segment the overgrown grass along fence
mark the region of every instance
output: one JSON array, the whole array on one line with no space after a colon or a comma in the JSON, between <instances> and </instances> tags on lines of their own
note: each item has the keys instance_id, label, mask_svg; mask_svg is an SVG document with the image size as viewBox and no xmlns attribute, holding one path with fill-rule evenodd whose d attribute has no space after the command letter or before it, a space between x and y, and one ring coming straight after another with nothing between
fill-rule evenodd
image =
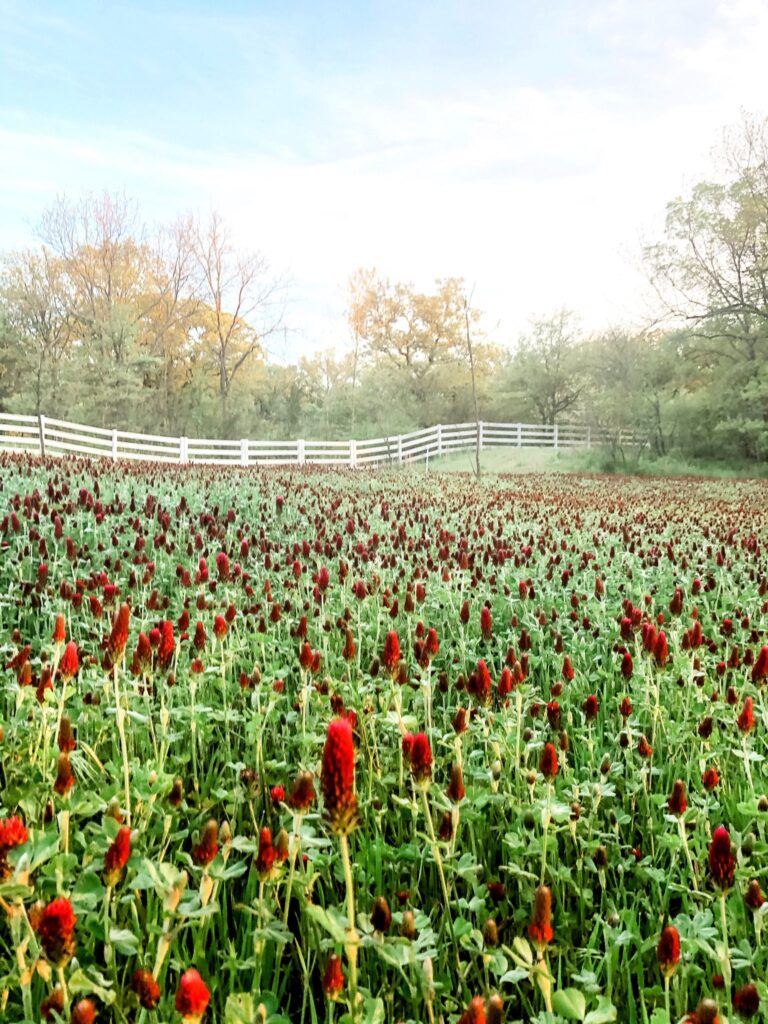
<instances>
[{"instance_id":1,"label":"overgrown grass along fence","mask_svg":"<svg viewBox=\"0 0 768 1024\"><path fill-rule=\"evenodd\" d=\"M95 427L47 417L0 413L0 451L27 452L40 455L87 455L117 460L158 461L178 464L199 463L226 465L341 465L353 467L422 462L464 450L474 450L479 442L481 450L497 447L589 448L617 440L586 426L480 422L441 424L400 435L362 440L334 441L227 440L156 435ZM630 445L638 442L628 435L622 441Z\"/></svg>"}]
</instances>

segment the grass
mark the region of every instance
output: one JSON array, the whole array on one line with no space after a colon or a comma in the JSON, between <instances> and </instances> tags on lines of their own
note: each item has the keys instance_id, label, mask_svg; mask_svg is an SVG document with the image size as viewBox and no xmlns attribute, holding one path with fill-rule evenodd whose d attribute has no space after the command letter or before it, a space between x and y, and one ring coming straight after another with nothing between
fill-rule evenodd
<instances>
[{"instance_id":1,"label":"grass","mask_svg":"<svg viewBox=\"0 0 768 1024\"><path fill-rule=\"evenodd\" d=\"M626 461L614 460L609 451L605 450L500 447L487 449L481 453L481 469L483 474L494 476L507 474L548 473L603 473L611 475L674 477L691 477L725 479L763 479L768 473L768 466L751 463L726 463L709 460L693 461L678 455L656 457L646 452L638 459L636 453L628 452ZM475 451L463 451L429 461L423 468L423 472L446 473L475 473Z\"/></svg>"}]
</instances>

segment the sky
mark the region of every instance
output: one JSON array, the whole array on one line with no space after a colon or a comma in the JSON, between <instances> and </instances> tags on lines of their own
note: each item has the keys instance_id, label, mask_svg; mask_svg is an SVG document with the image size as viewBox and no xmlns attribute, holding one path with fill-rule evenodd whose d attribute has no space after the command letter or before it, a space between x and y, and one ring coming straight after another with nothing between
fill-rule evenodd
<instances>
[{"instance_id":1,"label":"sky","mask_svg":"<svg viewBox=\"0 0 768 1024\"><path fill-rule=\"evenodd\" d=\"M656 314L640 263L642 244L661 237L666 203L711 173L711 153L726 126L739 122L743 111L768 115L768 3L762 0L283 0L120 2L0 0L0 250L35 244L35 226L57 195L120 190L135 198L147 220L166 222L187 211L204 215L214 208L228 221L240 248L259 251L287 285L286 334L270 343L277 360L347 346L346 281L357 267L375 267L384 276L428 290L439 277L464 277L493 342L513 345L531 321L564 307L576 311L586 331L619 324L642 327Z\"/></svg>"}]
</instances>

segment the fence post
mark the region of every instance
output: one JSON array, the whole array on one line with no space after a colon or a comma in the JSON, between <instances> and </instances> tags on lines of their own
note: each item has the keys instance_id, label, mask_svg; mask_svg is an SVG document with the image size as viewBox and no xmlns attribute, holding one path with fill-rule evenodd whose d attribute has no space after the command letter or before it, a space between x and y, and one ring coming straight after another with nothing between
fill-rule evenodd
<instances>
[{"instance_id":1,"label":"fence post","mask_svg":"<svg viewBox=\"0 0 768 1024\"><path fill-rule=\"evenodd\" d=\"M516 425L517 429L517 446L518 448L522 447L522 424L518 422Z\"/></svg>"},{"instance_id":2,"label":"fence post","mask_svg":"<svg viewBox=\"0 0 768 1024\"><path fill-rule=\"evenodd\" d=\"M349 444L349 461L350 467L355 468L357 464L357 454L356 447L357 443L355 439L350 439Z\"/></svg>"},{"instance_id":3,"label":"fence post","mask_svg":"<svg viewBox=\"0 0 768 1024\"><path fill-rule=\"evenodd\" d=\"M402 435L398 435L397 440L397 453L398 463L401 464L403 463L403 440Z\"/></svg>"},{"instance_id":4,"label":"fence post","mask_svg":"<svg viewBox=\"0 0 768 1024\"><path fill-rule=\"evenodd\" d=\"M558 448L558 425L556 422L553 426L553 446L556 451Z\"/></svg>"},{"instance_id":5,"label":"fence post","mask_svg":"<svg viewBox=\"0 0 768 1024\"><path fill-rule=\"evenodd\" d=\"M111 436L111 453L112 461L116 461L118 456L118 433L117 429L113 429Z\"/></svg>"},{"instance_id":6,"label":"fence post","mask_svg":"<svg viewBox=\"0 0 768 1024\"><path fill-rule=\"evenodd\" d=\"M38 417L39 423L39 437L40 453L41 457L45 457L46 453L45 446L45 416L40 413Z\"/></svg>"},{"instance_id":7,"label":"fence post","mask_svg":"<svg viewBox=\"0 0 768 1024\"><path fill-rule=\"evenodd\" d=\"M591 448L591 426L587 426L586 446L588 449Z\"/></svg>"},{"instance_id":8,"label":"fence post","mask_svg":"<svg viewBox=\"0 0 768 1024\"><path fill-rule=\"evenodd\" d=\"M249 462L248 453L248 439L240 439L240 464L243 466L247 466Z\"/></svg>"},{"instance_id":9,"label":"fence post","mask_svg":"<svg viewBox=\"0 0 768 1024\"><path fill-rule=\"evenodd\" d=\"M443 452L442 424L438 424L436 428L436 435L437 451L436 453L439 458Z\"/></svg>"},{"instance_id":10,"label":"fence post","mask_svg":"<svg viewBox=\"0 0 768 1024\"><path fill-rule=\"evenodd\" d=\"M305 465L305 440L300 438L297 442L297 460L299 465Z\"/></svg>"},{"instance_id":11,"label":"fence post","mask_svg":"<svg viewBox=\"0 0 768 1024\"><path fill-rule=\"evenodd\" d=\"M185 435L179 438L179 460L180 464L185 464L189 461L188 454L188 439Z\"/></svg>"},{"instance_id":12,"label":"fence post","mask_svg":"<svg viewBox=\"0 0 768 1024\"><path fill-rule=\"evenodd\" d=\"M478 421L477 427L478 433L478 446L480 451L484 451L484 425L483 421Z\"/></svg>"}]
</instances>

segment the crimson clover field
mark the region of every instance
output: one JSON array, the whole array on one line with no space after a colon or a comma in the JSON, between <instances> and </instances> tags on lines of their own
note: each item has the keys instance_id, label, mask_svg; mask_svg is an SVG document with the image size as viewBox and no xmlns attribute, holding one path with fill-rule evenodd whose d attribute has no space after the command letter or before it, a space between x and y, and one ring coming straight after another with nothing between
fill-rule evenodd
<instances>
[{"instance_id":1,"label":"crimson clover field","mask_svg":"<svg viewBox=\"0 0 768 1024\"><path fill-rule=\"evenodd\" d=\"M490 480L393 472L188 468L0 457L0 1019L15 1022L377 1022L650 1021L766 1020L768 844L768 485L758 482L524 475Z\"/></svg>"}]
</instances>

